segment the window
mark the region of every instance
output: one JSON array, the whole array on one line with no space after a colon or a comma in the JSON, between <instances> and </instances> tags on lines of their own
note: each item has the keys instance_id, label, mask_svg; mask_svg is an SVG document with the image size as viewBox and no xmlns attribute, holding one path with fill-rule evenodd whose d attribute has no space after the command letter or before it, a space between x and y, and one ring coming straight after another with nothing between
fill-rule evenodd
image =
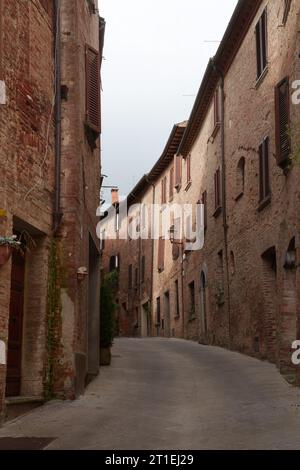
<instances>
[{"instance_id":1,"label":"window","mask_svg":"<svg viewBox=\"0 0 300 470\"><path fill-rule=\"evenodd\" d=\"M289 14L291 6L291 4L292 0L284 0L284 9L283 18L282 22L284 26L285 25L287 21Z\"/></svg>"},{"instance_id":2,"label":"window","mask_svg":"<svg viewBox=\"0 0 300 470\"><path fill-rule=\"evenodd\" d=\"M120 264L119 255L114 255L110 257L109 267L109 271L112 272L117 269L119 269Z\"/></svg>"},{"instance_id":3,"label":"window","mask_svg":"<svg viewBox=\"0 0 300 470\"><path fill-rule=\"evenodd\" d=\"M116 207L115 212L115 230L117 233L120 229L120 220L119 207L120 206Z\"/></svg>"},{"instance_id":4,"label":"window","mask_svg":"<svg viewBox=\"0 0 300 470\"><path fill-rule=\"evenodd\" d=\"M214 178L215 199L215 215L218 215L220 211L222 205L221 202L221 172L219 167L216 172Z\"/></svg>"},{"instance_id":5,"label":"window","mask_svg":"<svg viewBox=\"0 0 300 470\"><path fill-rule=\"evenodd\" d=\"M170 171L169 188L169 199L171 199L173 198L174 184L174 167L172 167Z\"/></svg>"},{"instance_id":6,"label":"window","mask_svg":"<svg viewBox=\"0 0 300 470\"><path fill-rule=\"evenodd\" d=\"M139 281L138 276L139 278L138 273L138 268L135 268L135 286L137 289L138 285L138 279Z\"/></svg>"},{"instance_id":7,"label":"window","mask_svg":"<svg viewBox=\"0 0 300 470\"><path fill-rule=\"evenodd\" d=\"M259 147L259 172L260 194L260 203L264 202L270 195L269 172L269 139L270 138L266 137Z\"/></svg>"},{"instance_id":8,"label":"window","mask_svg":"<svg viewBox=\"0 0 300 470\"><path fill-rule=\"evenodd\" d=\"M100 68L99 53L90 46L86 45L86 123L89 128L93 130L96 134L100 134L101 130L100 107Z\"/></svg>"},{"instance_id":9,"label":"window","mask_svg":"<svg viewBox=\"0 0 300 470\"><path fill-rule=\"evenodd\" d=\"M179 283L177 279L175 282L175 315L178 319L180 317L180 313L179 296Z\"/></svg>"},{"instance_id":10,"label":"window","mask_svg":"<svg viewBox=\"0 0 300 470\"><path fill-rule=\"evenodd\" d=\"M201 202L203 204L204 216L204 228L206 231L207 227L207 191L205 191L202 193Z\"/></svg>"},{"instance_id":11,"label":"window","mask_svg":"<svg viewBox=\"0 0 300 470\"><path fill-rule=\"evenodd\" d=\"M158 270L159 272L163 272L164 270L164 263L165 245L165 239L162 237L159 238L158 251Z\"/></svg>"},{"instance_id":12,"label":"window","mask_svg":"<svg viewBox=\"0 0 300 470\"><path fill-rule=\"evenodd\" d=\"M188 287L189 287L189 319L192 320L195 318L195 283L194 281L190 283Z\"/></svg>"},{"instance_id":13,"label":"window","mask_svg":"<svg viewBox=\"0 0 300 470\"><path fill-rule=\"evenodd\" d=\"M217 130L220 126L220 90L218 86L217 88L214 95L214 129Z\"/></svg>"},{"instance_id":14,"label":"window","mask_svg":"<svg viewBox=\"0 0 300 470\"><path fill-rule=\"evenodd\" d=\"M142 256L141 265L141 282L144 283L145 281L145 269L146 265L145 260L145 256Z\"/></svg>"},{"instance_id":15,"label":"window","mask_svg":"<svg viewBox=\"0 0 300 470\"><path fill-rule=\"evenodd\" d=\"M123 313L128 314L127 305L127 304L125 301L123 304L122 302L122 307Z\"/></svg>"},{"instance_id":16,"label":"window","mask_svg":"<svg viewBox=\"0 0 300 470\"><path fill-rule=\"evenodd\" d=\"M265 9L260 19L256 26L256 43L257 65L257 79L259 79L263 73L267 66L267 13L266 9Z\"/></svg>"},{"instance_id":17,"label":"window","mask_svg":"<svg viewBox=\"0 0 300 470\"><path fill-rule=\"evenodd\" d=\"M188 155L186 159L186 174L187 184L191 183L191 155Z\"/></svg>"},{"instance_id":18,"label":"window","mask_svg":"<svg viewBox=\"0 0 300 470\"><path fill-rule=\"evenodd\" d=\"M128 288L131 289L132 289L133 285L133 269L132 265L133 264L129 265L128 270Z\"/></svg>"},{"instance_id":19,"label":"window","mask_svg":"<svg viewBox=\"0 0 300 470\"><path fill-rule=\"evenodd\" d=\"M278 165L284 168L288 162L291 152L291 145L289 132L290 120L290 106L289 101L290 97L289 84L289 79L285 78L276 86L275 91L275 99L276 133L276 156Z\"/></svg>"},{"instance_id":20,"label":"window","mask_svg":"<svg viewBox=\"0 0 300 470\"><path fill-rule=\"evenodd\" d=\"M243 156L239 161L237 166L236 183L236 200L237 200L242 197L244 193L245 183L245 159Z\"/></svg>"},{"instance_id":21,"label":"window","mask_svg":"<svg viewBox=\"0 0 300 470\"><path fill-rule=\"evenodd\" d=\"M163 204L163 205L167 203L167 177L164 177L161 182L161 204Z\"/></svg>"},{"instance_id":22,"label":"window","mask_svg":"<svg viewBox=\"0 0 300 470\"><path fill-rule=\"evenodd\" d=\"M100 250L103 251L105 250L105 245L106 235L106 231L104 230L102 230L100 238Z\"/></svg>"},{"instance_id":23,"label":"window","mask_svg":"<svg viewBox=\"0 0 300 470\"><path fill-rule=\"evenodd\" d=\"M156 303L156 313L157 321L157 325L160 326L161 322L161 305L160 298L161 297L157 298Z\"/></svg>"},{"instance_id":24,"label":"window","mask_svg":"<svg viewBox=\"0 0 300 470\"><path fill-rule=\"evenodd\" d=\"M180 156L175 156L175 187L178 188L181 186L182 174L182 157Z\"/></svg>"}]
</instances>

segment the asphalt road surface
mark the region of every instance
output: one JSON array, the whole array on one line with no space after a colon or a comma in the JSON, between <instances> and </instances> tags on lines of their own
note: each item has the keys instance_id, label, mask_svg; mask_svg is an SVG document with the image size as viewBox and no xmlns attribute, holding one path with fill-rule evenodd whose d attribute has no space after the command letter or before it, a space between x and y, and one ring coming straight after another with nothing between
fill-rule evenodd
<instances>
[{"instance_id":1,"label":"asphalt road surface","mask_svg":"<svg viewBox=\"0 0 300 470\"><path fill-rule=\"evenodd\" d=\"M112 367L102 368L99 377L90 384L84 397L72 402L53 401L6 425L0 431L0 440L4 437L45 439L46 449L77 449L150 450L241 449L300 449L300 390L292 387L285 382L274 366L245 356L218 348L201 346L195 343L181 340L153 339L118 339L114 345Z\"/></svg>"}]
</instances>

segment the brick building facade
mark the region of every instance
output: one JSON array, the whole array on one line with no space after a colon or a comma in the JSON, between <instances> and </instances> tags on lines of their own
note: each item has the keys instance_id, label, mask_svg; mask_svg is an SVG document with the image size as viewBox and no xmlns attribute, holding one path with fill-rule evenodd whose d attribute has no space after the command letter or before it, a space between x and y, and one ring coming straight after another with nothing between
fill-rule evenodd
<instances>
[{"instance_id":1,"label":"brick building facade","mask_svg":"<svg viewBox=\"0 0 300 470\"><path fill-rule=\"evenodd\" d=\"M53 396L72 398L81 393L88 378L98 373L99 357L99 298L100 292L99 265L99 242L96 236L96 210L99 204L100 176L100 71L105 21L99 17L96 1L0 0L0 70L1 90L5 89L5 97L0 106L0 210L0 236L17 235L23 243L24 255L13 252L10 260L0 268L0 341L6 352L1 356L0 373L0 416L5 417L5 404L15 403L15 398L25 402L44 400ZM92 89L91 80L95 80L96 89Z\"/></svg>"},{"instance_id":2,"label":"brick building facade","mask_svg":"<svg viewBox=\"0 0 300 470\"><path fill-rule=\"evenodd\" d=\"M202 250L192 251L186 250L186 240L182 239L172 245L169 240L148 241L146 261L146 292L143 287L144 274L139 277L138 290L141 294L134 307L138 313L138 332L144 334L181 337L229 348L276 363L286 377L293 381L295 369L291 362L292 342L299 337L299 190L300 168L298 164L300 109L293 97L295 83L300 76L299 43L299 21L300 7L297 1L240 0L215 57L208 63L189 121L175 126L163 154L148 175L144 176L128 200L128 207L134 202L165 204L176 203L181 205L202 202L205 222L205 241ZM143 252L129 241L118 245L113 241L106 246L120 251L119 271L124 297L127 289L128 258L132 261L133 269L141 273L145 262ZM143 306L147 304L150 318L148 332L144 325ZM184 220L172 221L182 227ZM110 253L104 250L108 259Z\"/></svg>"}]
</instances>

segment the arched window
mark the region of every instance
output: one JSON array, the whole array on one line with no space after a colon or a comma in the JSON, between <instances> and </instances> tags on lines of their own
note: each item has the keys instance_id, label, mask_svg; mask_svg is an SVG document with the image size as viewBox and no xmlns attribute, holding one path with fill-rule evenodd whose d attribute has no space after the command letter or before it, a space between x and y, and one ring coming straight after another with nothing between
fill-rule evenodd
<instances>
[{"instance_id":1,"label":"arched window","mask_svg":"<svg viewBox=\"0 0 300 470\"><path fill-rule=\"evenodd\" d=\"M236 200L240 199L243 196L245 187L245 159L243 156L239 161L237 166L236 179Z\"/></svg>"}]
</instances>

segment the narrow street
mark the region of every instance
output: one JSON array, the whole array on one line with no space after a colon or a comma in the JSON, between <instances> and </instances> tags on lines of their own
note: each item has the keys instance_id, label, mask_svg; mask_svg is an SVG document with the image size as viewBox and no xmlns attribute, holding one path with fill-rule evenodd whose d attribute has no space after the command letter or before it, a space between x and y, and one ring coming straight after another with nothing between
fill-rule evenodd
<instances>
[{"instance_id":1,"label":"narrow street","mask_svg":"<svg viewBox=\"0 0 300 470\"><path fill-rule=\"evenodd\" d=\"M101 369L101 374L88 388L84 397L74 402L52 402L4 426L0 432L0 438L7 437L48 438L53 439L46 449L115 449L121 450L154 449L294 449L299 448L300 391L286 384L273 365L218 348L201 346L195 343L179 340L149 339L118 339L113 349L113 362L111 367Z\"/></svg>"}]
</instances>

